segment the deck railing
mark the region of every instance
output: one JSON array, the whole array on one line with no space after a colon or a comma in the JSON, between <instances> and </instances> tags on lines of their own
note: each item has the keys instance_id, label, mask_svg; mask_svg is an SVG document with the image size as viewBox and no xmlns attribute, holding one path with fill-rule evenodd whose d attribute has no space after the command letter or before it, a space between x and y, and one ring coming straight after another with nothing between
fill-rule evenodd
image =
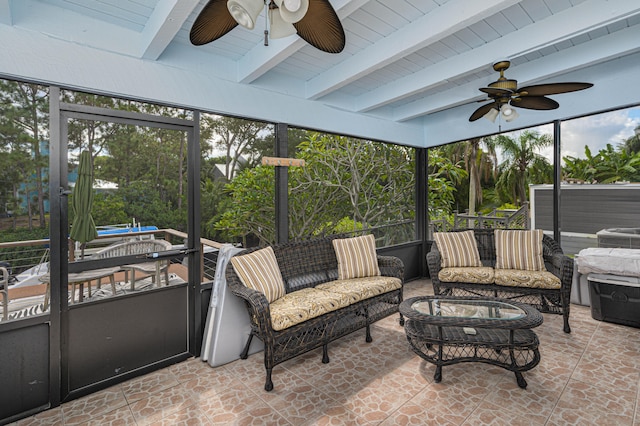
<instances>
[{"instance_id":1,"label":"deck railing","mask_svg":"<svg viewBox=\"0 0 640 426\"><path fill-rule=\"evenodd\" d=\"M445 219L430 220L430 232L444 232L452 229L473 228L484 229L482 228L496 229L494 228L503 229L507 228L514 229L530 229L529 208L529 204L525 203L518 209L495 209L487 214L476 214L460 213L454 210L453 224Z\"/></svg>"},{"instance_id":2,"label":"deck railing","mask_svg":"<svg viewBox=\"0 0 640 426\"><path fill-rule=\"evenodd\" d=\"M0 242L0 265L6 267L10 272L8 300L14 302L22 298L27 298L45 295L45 280L41 282L40 278L48 275L50 243L50 239ZM169 241L177 248L184 247L188 234L172 229L160 229L149 231L132 231L125 234L101 236L91 242L90 246L85 249L85 259L90 258L93 253L111 244L136 239L163 239ZM201 239L200 244L201 268L200 275L202 283L214 280L217 257L216 252L223 244L211 240ZM182 257L177 257L172 259L177 274L183 280L187 280L186 267L182 267ZM79 259L79 251L72 239L68 241L70 263ZM19 283L17 277L22 274L20 280L25 286L12 286ZM13 312L10 306L9 312Z\"/></svg>"}]
</instances>

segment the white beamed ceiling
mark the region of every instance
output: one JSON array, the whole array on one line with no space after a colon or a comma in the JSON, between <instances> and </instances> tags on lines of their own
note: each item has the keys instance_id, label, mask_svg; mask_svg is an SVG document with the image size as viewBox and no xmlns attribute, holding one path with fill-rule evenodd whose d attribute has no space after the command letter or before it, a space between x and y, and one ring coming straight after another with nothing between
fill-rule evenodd
<instances>
[{"instance_id":1,"label":"white beamed ceiling","mask_svg":"<svg viewBox=\"0 0 640 426\"><path fill-rule=\"evenodd\" d=\"M54 84L76 89L171 104L222 114L233 115L420 147L426 147L498 132L498 125L481 119L471 124L467 119L485 97L478 89L487 85L498 77L491 64L508 58L513 65L505 74L522 85L584 80L595 84L590 90L552 96L561 106L553 111L522 110L517 121L500 124L505 131L640 103L640 0L330 0L346 31L346 47L341 54L329 54L313 48L297 36L271 41L269 46L263 46L263 26L252 31L239 27L208 45L196 47L189 43L189 30L207 0L0 0L0 38L4 47L0 60L0 76Z\"/></svg>"}]
</instances>

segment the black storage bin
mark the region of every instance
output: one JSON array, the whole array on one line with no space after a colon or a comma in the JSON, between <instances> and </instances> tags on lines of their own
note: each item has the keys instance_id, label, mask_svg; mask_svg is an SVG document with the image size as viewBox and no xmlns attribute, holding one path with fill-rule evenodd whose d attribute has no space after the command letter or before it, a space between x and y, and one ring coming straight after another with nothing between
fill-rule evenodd
<instances>
[{"instance_id":1,"label":"black storage bin","mask_svg":"<svg viewBox=\"0 0 640 426\"><path fill-rule=\"evenodd\" d=\"M640 328L640 279L635 277L612 276L600 275L594 278L592 274L588 277L592 317L597 320L631 326Z\"/></svg>"}]
</instances>

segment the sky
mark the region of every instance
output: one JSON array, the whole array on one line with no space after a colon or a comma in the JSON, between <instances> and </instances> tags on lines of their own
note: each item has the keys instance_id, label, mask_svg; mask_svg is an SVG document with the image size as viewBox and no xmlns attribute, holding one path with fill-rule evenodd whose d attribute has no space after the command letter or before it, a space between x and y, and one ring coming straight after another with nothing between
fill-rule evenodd
<instances>
[{"instance_id":1,"label":"sky","mask_svg":"<svg viewBox=\"0 0 640 426\"><path fill-rule=\"evenodd\" d=\"M561 148L562 156L572 156L578 158L585 158L585 145L588 145L593 155L610 143L615 147L620 144L626 139L635 135L634 129L640 125L640 106L626 109L561 122ZM553 135L553 124L533 128L541 133ZM553 147L549 147L541 152L547 158L552 159Z\"/></svg>"},{"instance_id":2,"label":"sky","mask_svg":"<svg viewBox=\"0 0 640 426\"><path fill-rule=\"evenodd\" d=\"M606 147L607 143L611 144L615 147L624 142L624 140L635 135L634 131L635 127L640 126L640 107L625 109L564 122L561 125L561 140L563 156L568 155L584 158L584 146L588 144L593 154Z\"/></svg>"}]
</instances>

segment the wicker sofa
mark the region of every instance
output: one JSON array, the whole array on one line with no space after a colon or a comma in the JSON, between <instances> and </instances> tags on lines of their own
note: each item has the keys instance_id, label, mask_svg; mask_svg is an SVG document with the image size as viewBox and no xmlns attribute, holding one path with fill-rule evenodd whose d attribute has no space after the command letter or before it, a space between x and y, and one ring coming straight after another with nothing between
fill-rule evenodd
<instances>
[{"instance_id":1,"label":"wicker sofa","mask_svg":"<svg viewBox=\"0 0 640 426\"><path fill-rule=\"evenodd\" d=\"M370 273L363 277L343 279L344 253L342 248L336 253L334 242L349 243L370 236L351 238L323 238L250 249L235 256L227 266L225 273L228 288L244 301L250 318L251 331L244 349L240 355L241 359L246 359L253 336L264 342L264 361L266 372L265 391L273 390L271 375L274 366L313 349L323 346L322 363L329 363L328 344L332 341L362 328L366 329L365 342L372 342L370 327L372 323L399 311L403 296L402 290L404 267L400 259L389 256L378 256L375 252L375 241L371 258L380 274ZM271 249L278 265L257 264L256 271L269 271L270 278L281 276L284 289L280 297L270 301L269 291L259 291L244 283L247 277L239 262L246 264L256 255L270 256ZM402 316L399 323L403 324Z\"/></svg>"},{"instance_id":2,"label":"wicker sofa","mask_svg":"<svg viewBox=\"0 0 640 426\"><path fill-rule=\"evenodd\" d=\"M564 254L559 245L547 235L542 235L542 257L544 264L540 271L555 281L554 285L548 285L531 278L532 272L525 270L501 270L497 268L496 240L494 229L472 229L482 267L480 268L460 268L459 272L452 268L443 268L443 258L437 243L433 243L427 256L427 263L435 294L464 296L465 295L498 297L527 303L546 313L563 314L564 332L570 333L569 319L570 307L570 299L573 271L573 260ZM498 280L499 275L506 273L510 276L506 279ZM470 230L455 230L449 232L462 232ZM453 269L454 273L449 272Z\"/></svg>"}]
</instances>

